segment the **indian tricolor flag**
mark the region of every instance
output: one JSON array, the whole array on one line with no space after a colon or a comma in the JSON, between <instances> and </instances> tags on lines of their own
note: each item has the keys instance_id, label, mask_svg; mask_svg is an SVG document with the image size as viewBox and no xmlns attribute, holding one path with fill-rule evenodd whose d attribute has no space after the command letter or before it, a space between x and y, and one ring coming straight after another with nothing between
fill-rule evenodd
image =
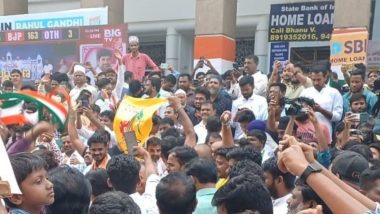
<instances>
[{"instance_id":1,"label":"indian tricolor flag","mask_svg":"<svg viewBox=\"0 0 380 214\"><path fill-rule=\"evenodd\" d=\"M38 107L39 119L40 121L42 118L42 109L46 109L51 113L53 117L53 121L58 123L62 129L68 114L68 110L63 105L44 95L38 93L34 91L24 90L13 93L5 93L0 95L0 100L2 100L1 110L0 115L0 119L4 124L9 125L19 124L22 125L28 122L24 115L22 111L22 106L24 101L36 103Z\"/></svg>"}]
</instances>

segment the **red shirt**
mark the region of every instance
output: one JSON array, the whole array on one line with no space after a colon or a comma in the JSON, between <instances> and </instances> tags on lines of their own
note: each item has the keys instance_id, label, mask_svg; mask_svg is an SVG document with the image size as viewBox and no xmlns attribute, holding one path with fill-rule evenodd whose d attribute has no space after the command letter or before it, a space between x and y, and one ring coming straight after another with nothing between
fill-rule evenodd
<instances>
[{"instance_id":1,"label":"red shirt","mask_svg":"<svg viewBox=\"0 0 380 214\"><path fill-rule=\"evenodd\" d=\"M126 67L126 70L131 71L134 75L134 79L141 81L142 81L143 78L145 74L145 69L148 67L154 70L155 71L161 71L158 67L149 56L143 53L139 53L135 58L131 53L129 53L123 56L123 62Z\"/></svg>"}]
</instances>

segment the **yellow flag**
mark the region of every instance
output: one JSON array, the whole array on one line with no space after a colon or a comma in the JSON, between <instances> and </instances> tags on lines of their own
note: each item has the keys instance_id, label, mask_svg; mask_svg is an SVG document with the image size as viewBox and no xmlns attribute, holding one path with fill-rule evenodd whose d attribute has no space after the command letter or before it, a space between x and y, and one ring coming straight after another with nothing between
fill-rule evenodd
<instances>
[{"instance_id":1,"label":"yellow flag","mask_svg":"<svg viewBox=\"0 0 380 214\"><path fill-rule=\"evenodd\" d=\"M116 113L113 126L119 148L122 152L127 153L127 145L124 138L124 133L128 131L134 131L136 136L137 140L143 145L148 137L152 128L152 117L159 107L163 105L168 103L168 100L163 98L153 98L147 99L137 98L126 96L121 102Z\"/></svg>"}]
</instances>

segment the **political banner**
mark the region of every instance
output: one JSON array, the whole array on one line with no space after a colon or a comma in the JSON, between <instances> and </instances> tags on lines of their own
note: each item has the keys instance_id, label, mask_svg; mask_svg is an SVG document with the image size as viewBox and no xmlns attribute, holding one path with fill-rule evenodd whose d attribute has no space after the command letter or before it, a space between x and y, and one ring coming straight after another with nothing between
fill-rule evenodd
<instances>
[{"instance_id":1,"label":"political banner","mask_svg":"<svg viewBox=\"0 0 380 214\"><path fill-rule=\"evenodd\" d=\"M70 27L90 26L97 25L104 25L108 24L108 7L102 7L98 8L91 8L71 10L54 12L40 13L26 14L20 15L0 16L0 31L20 30L33 29L59 28Z\"/></svg>"},{"instance_id":2,"label":"political banner","mask_svg":"<svg viewBox=\"0 0 380 214\"><path fill-rule=\"evenodd\" d=\"M276 60L279 61L285 61L289 59L289 43L287 42L277 42L275 43L271 43L270 56L270 62L269 66L271 69L273 65Z\"/></svg>"},{"instance_id":3,"label":"political banner","mask_svg":"<svg viewBox=\"0 0 380 214\"><path fill-rule=\"evenodd\" d=\"M16 31L6 31L0 32L0 78L5 79L9 79L10 72L14 69L19 69L23 74L24 80L33 80L40 79L44 71L44 66L51 65L53 72L58 72L67 73L73 61L78 61L82 63L89 62L94 68L101 67L98 57L100 51L107 51L111 64L117 64L113 56L115 50L119 50L122 54L126 53L127 45L127 24L121 25L114 25L96 26L50 29L24 30Z\"/></svg>"},{"instance_id":4,"label":"political banner","mask_svg":"<svg viewBox=\"0 0 380 214\"><path fill-rule=\"evenodd\" d=\"M329 41L333 27L334 3L332 2L322 1L320 2L311 2L287 4L271 4L268 41L270 42L289 41Z\"/></svg>"},{"instance_id":5,"label":"political banner","mask_svg":"<svg viewBox=\"0 0 380 214\"><path fill-rule=\"evenodd\" d=\"M366 64L367 60L368 33L367 28L348 28L346 29L334 29L330 43L330 61L333 66L338 65L352 65L358 63L362 63Z\"/></svg>"},{"instance_id":6,"label":"political banner","mask_svg":"<svg viewBox=\"0 0 380 214\"><path fill-rule=\"evenodd\" d=\"M127 142L125 142L124 136L125 132L134 131L136 136L137 141L142 145L144 145L146 140L149 136L153 124L152 119L153 114L163 105L168 104L168 100L163 98L152 98L148 99L136 98L126 96L121 102L116 113L113 126L116 137L120 151L127 153Z\"/></svg>"}]
</instances>

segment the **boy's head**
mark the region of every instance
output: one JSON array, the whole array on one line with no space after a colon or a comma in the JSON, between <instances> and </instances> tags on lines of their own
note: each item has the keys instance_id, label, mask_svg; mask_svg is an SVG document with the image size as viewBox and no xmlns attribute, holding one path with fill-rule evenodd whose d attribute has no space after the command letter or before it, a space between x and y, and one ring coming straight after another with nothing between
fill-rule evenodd
<instances>
[{"instance_id":1,"label":"boy's head","mask_svg":"<svg viewBox=\"0 0 380 214\"><path fill-rule=\"evenodd\" d=\"M7 206L11 208L19 208L29 212L39 211L39 209L43 206L52 204L54 201L54 195L53 184L48 180L47 165L45 161L40 157L31 153L20 153L16 155L10 156L10 161L18 184L23 195L14 195L6 200Z\"/></svg>"},{"instance_id":2,"label":"boy's head","mask_svg":"<svg viewBox=\"0 0 380 214\"><path fill-rule=\"evenodd\" d=\"M161 156L161 139L156 137L152 137L148 139L146 143L147 145L147 150L151 156L152 160L155 162L157 162Z\"/></svg>"},{"instance_id":3,"label":"boy's head","mask_svg":"<svg viewBox=\"0 0 380 214\"><path fill-rule=\"evenodd\" d=\"M101 163L103 160L107 155L109 142L110 140L110 136L108 132L106 131L97 131L88 139L87 143L89 147L93 160L97 162L97 163Z\"/></svg>"},{"instance_id":4,"label":"boy's head","mask_svg":"<svg viewBox=\"0 0 380 214\"><path fill-rule=\"evenodd\" d=\"M2 92L5 93L9 93L13 92L13 86L14 88L12 81L10 80L5 80L4 82L3 80L2 87Z\"/></svg>"},{"instance_id":5,"label":"boy's head","mask_svg":"<svg viewBox=\"0 0 380 214\"><path fill-rule=\"evenodd\" d=\"M249 143L253 145L257 151L261 151L264 149L267 138L266 134L263 131L256 129L249 131L247 135L247 140L248 138Z\"/></svg>"},{"instance_id":6,"label":"boy's head","mask_svg":"<svg viewBox=\"0 0 380 214\"><path fill-rule=\"evenodd\" d=\"M367 110L366 96L361 93L353 93L350 99L350 107L352 112L355 113L360 113L368 111Z\"/></svg>"}]
</instances>

